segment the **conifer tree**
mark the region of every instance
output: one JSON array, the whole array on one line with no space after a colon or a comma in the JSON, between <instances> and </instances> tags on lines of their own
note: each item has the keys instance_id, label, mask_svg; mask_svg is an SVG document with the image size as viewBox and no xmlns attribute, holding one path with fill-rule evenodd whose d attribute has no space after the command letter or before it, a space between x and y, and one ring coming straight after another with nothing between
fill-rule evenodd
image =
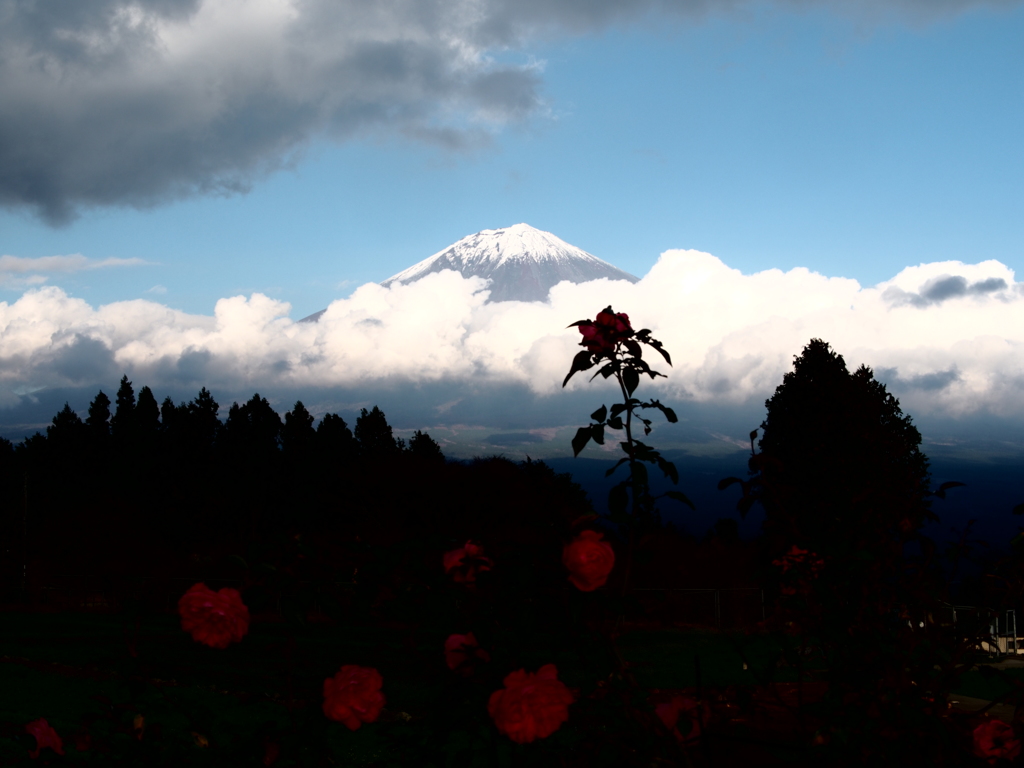
<instances>
[{"instance_id":1,"label":"conifer tree","mask_svg":"<svg viewBox=\"0 0 1024 768\"><path fill-rule=\"evenodd\" d=\"M135 408L134 418L137 432L141 436L151 437L159 431L160 425L160 410L152 390L147 386L143 386L140 390Z\"/></svg>"},{"instance_id":2,"label":"conifer tree","mask_svg":"<svg viewBox=\"0 0 1024 768\"><path fill-rule=\"evenodd\" d=\"M167 396L160 406L160 416L161 428L164 433L175 434L177 430L179 414L179 406L176 406L170 396ZM180 410L184 410L188 407L183 404L180 406Z\"/></svg>"},{"instance_id":3,"label":"conifer tree","mask_svg":"<svg viewBox=\"0 0 1024 768\"><path fill-rule=\"evenodd\" d=\"M90 404L86 421L90 431L93 435L102 439L108 437L110 433L110 408L111 402L108 396L101 390L96 396Z\"/></svg>"},{"instance_id":4,"label":"conifer tree","mask_svg":"<svg viewBox=\"0 0 1024 768\"><path fill-rule=\"evenodd\" d=\"M224 433L231 449L252 453L261 453L276 452L280 444L282 425L281 418L266 399L256 393L243 405L233 404L224 425Z\"/></svg>"},{"instance_id":5,"label":"conifer tree","mask_svg":"<svg viewBox=\"0 0 1024 768\"><path fill-rule=\"evenodd\" d=\"M48 440L68 445L79 442L84 434L85 425L76 412L70 406L66 401L64 407L53 417L52 422L47 428L47 436Z\"/></svg>"},{"instance_id":6,"label":"conifer tree","mask_svg":"<svg viewBox=\"0 0 1024 768\"><path fill-rule=\"evenodd\" d=\"M116 397L116 409L110 423L112 435L118 440L125 440L130 439L134 427L136 402L132 383L123 375Z\"/></svg>"},{"instance_id":7,"label":"conifer tree","mask_svg":"<svg viewBox=\"0 0 1024 768\"><path fill-rule=\"evenodd\" d=\"M310 414L301 401L297 401L293 409L285 414L284 424L282 432L282 444L285 452L294 455L300 455L308 453L313 447L316 436L316 432L313 427L314 417Z\"/></svg>"},{"instance_id":8,"label":"conifer tree","mask_svg":"<svg viewBox=\"0 0 1024 768\"><path fill-rule=\"evenodd\" d=\"M204 386L195 398L186 405L182 414L185 418L189 442L193 444L197 450L203 450L211 448L219 436L222 426L218 417L219 411L219 405L208 390Z\"/></svg>"},{"instance_id":9,"label":"conifer tree","mask_svg":"<svg viewBox=\"0 0 1024 768\"><path fill-rule=\"evenodd\" d=\"M375 406L369 413L364 407L356 422L354 435L359 447L359 452L361 457L368 460L386 460L395 457L401 450L401 444L394 438L392 428L388 423L384 414L379 407Z\"/></svg>"},{"instance_id":10,"label":"conifer tree","mask_svg":"<svg viewBox=\"0 0 1024 768\"><path fill-rule=\"evenodd\" d=\"M319 453L330 460L342 462L352 460L356 456L358 451L354 436L346 423L338 414L328 413L321 420L316 431L316 442Z\"/></svg>"},{"instance_id":11,"label":"conifer tree","mask_svg":"<svg viewBox=\"0 0 1024 768\"><path fill-rule=\"evenodd\" d=\"M431 438L428 434L417 430L409 441L408 450L409 454L416 459L423 462L428 462L443 463L445 459L444 455L438 443Z\"/></svg>"},{"instance_id":12,"label":"conifer tree","mask_svg":"<svg viewBox=\"0 0 1024 768\"><path fill-rule=\"evenodd\" d=\"M893 397L865 365L850 374L843 358L821 339L812 339L766 404L767 413L760 442L762 479L765 490L762 501L774 521L786 520L812 544L828 548L851 542L851 530L864 528L867 515L884 530L904 522L915 530L930 516L928 460L920 450L921 435Z\"/></svg>"}]
</instances>

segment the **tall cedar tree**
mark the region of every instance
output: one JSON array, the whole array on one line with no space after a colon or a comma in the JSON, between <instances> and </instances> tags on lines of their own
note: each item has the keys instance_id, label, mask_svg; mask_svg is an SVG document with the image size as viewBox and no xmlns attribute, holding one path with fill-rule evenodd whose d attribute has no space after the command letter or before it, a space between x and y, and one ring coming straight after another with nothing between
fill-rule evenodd
<instances>
[{"instance_id":1,"label":"tall cedar tree","mask_svg":"<svg viewBox=\"0 0 1024 768\"><path fill-rule=\"evenodd\" d=\"M410 440L408 447L408 451L411 456L418 461L429 463L444 463L445 458L441 448L427 433L417 430Z\"/></svg>"},{"instance_id":2,"label":"tall cedar tree","mask_svg":"<svg viewBox=\"0 0 1024 768\"><path fill-rule=\"evenodd\" d=\"M358 446L352 433L345 421L337 414L328 413L324 415L316 429L316 437L317 451L325 460L338 463L352 461L358 453Z\"/></svg>"},{"instance_id":3,"label":"tall cedar tree","mask_svg":"<svg viewBox=\"0 0 1024 768\"><path fill-rule=\"evenodd\" d=\"M309 454L313 448L316 437L316 432L313 427L314 417L310 414L301 401L297 401L292 410L286 413L282 433L282 447L286 454L297 456L304 456Z\"/></svg>"},{"instance_id":4,"label":"tall cedar tree","mask_svg":"<svg viewBox=\"0 0 1024 768\"><path fill-rule=\"evenodd\" d=\"M767 412L760 445L764 505L772 525L791 528L783 536L799 530L803 543L823 552L836 548L844 549L869 530L884 538L902 523L906 529L918 529L926 519L935 519L930 511L928 458L919 450L921 435L893 397L865 365L850 375L843 358L821 339L812 339L766 404Z\"/></svg>"},{"instance_id":5,"label":"tall cedar tree","mask_svg":"<svg viewBox=\"0 0 1024 768\"><path fill-rule=\"evenodd\" d=\"M404 444L394 438L392 428L388 423L384 413L375 405L371 412L364 408L357 419L354 432L355 439L358 443L361 458L372 461L392 459L399 454Z\"/></svg>"},{"instance_id":6,"label":"tall cedar tree","mask_svg":"<svg viewBox=\"0 0 1024 768\"><path fill-rule=\"evenodd\" d=\"M90 404L88 411L88 415L86 422L92 435L102 440L108 437L110 433L110 408L111 402L108 396L101 389Z\"/></svg>"},{"instance_id":7,"label":"tall cedar tree","mask_svg":"<svg viewBox=\"0 0 1024 768\"><path fill-rule=\"evenodd\" d=\"M823 748L821 765L924 766L961 764L953 753L949 730L930 702L945 701L955 683L950 664L969 645L936 625L926 625L923 618L938 610L943 588L928 559L933 544L920 532L925 520L937 518L930 510L928 461L919 448L921 436L897 401L864 365L851 374L842 358L820 339L811 339L768 403L760 452L750 463L762 473L750 485L758 487L765 512L764 530L781 593L771 620L821 651L829 688L817 711L828 722L841 724L841 732ZM919 545L923 557L915 556L911 541ZM968 632L967 621L960 621L961 631Z\"/></svg>"},{"instance_id":8,"label":"tall cedar tree","mask_svg":"<svg viewBox=\"0 0 1024 768\"><path fill-rule=\"evenodd\" d=\"M132 383L123 375L116 397L116 409L111 421L111 433L117 441L125 441L130 440L133 432L135 417L135 408L136 402Z\"/></svg>"},{"instance_id":9,"label":"tall cedar tree","mask_svg":"<svg viewBox=\"0 0 1024 768\"><path fill-rule=\"evenodd\" d=\"M140 390L135 408L135 425L140 437L150 440L156 435L160 427L160 410L155 397L149 386L143 386Z\"/></svg>"}]
</instances>

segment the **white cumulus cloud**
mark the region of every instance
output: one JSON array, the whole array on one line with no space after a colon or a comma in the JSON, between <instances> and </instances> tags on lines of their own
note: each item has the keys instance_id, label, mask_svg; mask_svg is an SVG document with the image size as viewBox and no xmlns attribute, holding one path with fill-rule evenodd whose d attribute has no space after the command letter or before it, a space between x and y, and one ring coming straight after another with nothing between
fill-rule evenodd
<instances>
[{"instance_id":1,"label":"white cumulus cloud","mask_svg":"<svg viewBox=\"0 0 1024 768\"><path fill-rule=\"evenodd\" d=\"M53 286L30 289L18 301L0 303L0 389L16 391L111 384L124 372L151 386L208 387L237 392L256 388L295 391L456 382L482 391L511 384L526 386L540 399L558 392L580 338L569 322L593 316L607 304L630 314L635 326L649 327L672 354L673 368L654 355L653 366L669 376L646 385L660 397L723 405L749 403L769 396L810 338L824 338L853 366L871 365L911 412L953 416L979 412L1024 415L1024 292L1010 269L996 261L969 264L946 262L909 267L879 286L863 287L853 280L798 269L744 275L709 254L685 249L666 252L637 284L604 280L555 286L547 302L486 302L486 281L447 271L389 289L370 283L330 305L317 324L292 321L288 304L260 294L220 299L212 316L187 314L144 299L93 307ZM569 388L591 386L579 374Z\"/></svg>"}]
</instances>

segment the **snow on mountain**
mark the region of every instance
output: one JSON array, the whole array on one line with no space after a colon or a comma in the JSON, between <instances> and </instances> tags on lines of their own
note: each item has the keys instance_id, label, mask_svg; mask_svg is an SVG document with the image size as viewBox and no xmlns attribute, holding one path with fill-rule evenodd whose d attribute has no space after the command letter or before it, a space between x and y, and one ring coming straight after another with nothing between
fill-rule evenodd
<instances>
[{"instance_id":1,"label":"snow on mountain","mask_svg":"<svg viewBox=\"0 0 1024 768\"><path fill-rule=\"evenodd\" d=\"M637 278L547 232L520 223L503 229L485 230L466 237L442 251L382 282L383 286L416 281L428 274L447 269L457 271L466 277L477 276L491 280L489 301L545 301L551 287L562 281L579 283L602 278L637 282Z\"/></svg>"},{"instance_id":2,"label":"snow on mountain","mask_svg":"<svg viewBox=\"0 0 1024 768\"><path fill-rule=\"evenodd\" d=\"M482 231L468 236L428 258L383 281L382 286L413 282L427 275L444 270L454 270L466 277L477 276L490 280L488 301L545 301L552 286L562 281L578 283L604 278L635 283L640 279L550 234L522 223L506 228ZM304 318L299 322L316 322L325 310Z\"/></svg>"}]
</instances>

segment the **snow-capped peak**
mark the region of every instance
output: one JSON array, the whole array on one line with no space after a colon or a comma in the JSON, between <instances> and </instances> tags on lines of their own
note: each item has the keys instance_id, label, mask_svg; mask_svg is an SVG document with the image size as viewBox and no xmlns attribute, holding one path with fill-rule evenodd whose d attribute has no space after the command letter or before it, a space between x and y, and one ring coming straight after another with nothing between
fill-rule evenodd
<instances>
[{"instance_id":1,"label":"snow-capped peak","mask_svg":"<svg viewBox=\"0 0 1024 768\"><path fill-rule=\"evenodd\" d=\"M416 281L428 274L448 269L456 271L465 276L479 276L490 280L490 301L516 300L527 301L545 300L551 287L564 280L576 283L603 278L636 282L637 278L548 233L522 223L508 227L482 231L466 237L443 250L382 282L383 286Z\"/></svg>"}]
</instances>

